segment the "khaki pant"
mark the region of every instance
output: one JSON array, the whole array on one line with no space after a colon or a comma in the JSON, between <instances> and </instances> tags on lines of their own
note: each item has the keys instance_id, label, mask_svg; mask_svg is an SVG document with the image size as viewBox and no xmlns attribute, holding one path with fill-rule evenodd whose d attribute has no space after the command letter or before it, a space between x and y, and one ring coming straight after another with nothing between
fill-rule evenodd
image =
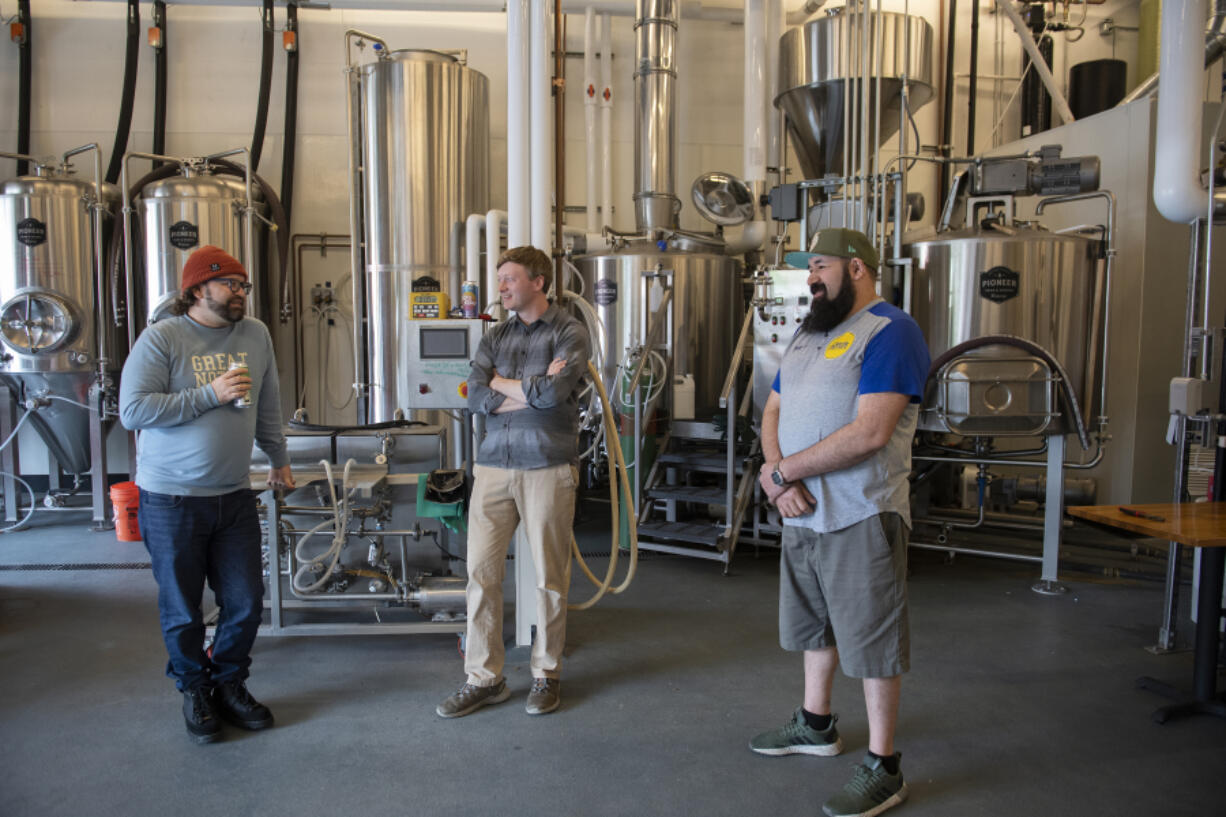
<instances>
[{"instance_id":1,"label":"khaki pant","mask_svg":"<svg viewBox=\"0 0 1226 817\"><path fill-rule=\"evenodd\" d=\"M532 677L558 678L565 639L567 596L570 579L570 556L577 474L569 463L540 469L519 470L477 465L468 518L468 539L467 630L465 668L469 683L478 686L491 686L501 681L505 652L502 634L503 612L502 584L505 574L507 549L520 522L536 569L537 630L531 654Z\"/></svg>"}]
</instances>

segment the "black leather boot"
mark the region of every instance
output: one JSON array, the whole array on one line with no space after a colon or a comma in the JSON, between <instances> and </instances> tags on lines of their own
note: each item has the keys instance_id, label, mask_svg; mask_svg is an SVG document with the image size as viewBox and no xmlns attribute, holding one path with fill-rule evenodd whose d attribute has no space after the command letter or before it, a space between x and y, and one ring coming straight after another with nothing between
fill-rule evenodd
<instances>
[{"instance_id":1,"label":"black leather boot","mask_svg":"<svg viewBox=\"0 0 1226 817\"><path fill-rule=\"evenodd\" d=\"M217 711L226 721L246 730L259 730L273 726L273 716L269 709L251 696L242 680L221 683L214 688L213 701Z\"/></svg>"},{"instance_id":2,"label":"black leather boot","mask_svg":"<svg viewBox=\"0 0 1226 817\"><path fill-rule=\"evenodd\" d=\"M212 697L212 691L206 687L183 691L183 712L186 728L190 737L199 745L217 741L221 735L221 724Z\"/></svg>"}]
</instances>

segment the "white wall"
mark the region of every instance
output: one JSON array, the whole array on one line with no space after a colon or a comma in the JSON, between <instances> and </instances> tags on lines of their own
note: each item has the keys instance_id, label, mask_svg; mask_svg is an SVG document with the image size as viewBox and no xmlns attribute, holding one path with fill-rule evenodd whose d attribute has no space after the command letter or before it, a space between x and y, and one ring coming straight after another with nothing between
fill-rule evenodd
<instances>
[{"instance_id":1,"label":"white wall","mask_svg":"<svg viewBox=\"0 0 1226 817\"><path fill-rule=\"evenodd\" d=\"M347 28L365 29L384 38L394 48L467 48L469 64L489 77L491 93L491 204L502 207L506 200L505 16L499 13L379 12L299 10L300 78L294 233L348 233L348 195L342 35ZM173 155L196 155L249 145L256 107L261 28L258 4L242 6L169 5L170 83L166 150ZM109 158L124 72L125 4L41 0L34 5L34 89L32 153L46 156L93 140ZM737 24L683 18L679 38L677 195L683 200L682 227L707 229L689 202L689 187L696 175L713 169L741 173L743 29ZM1005 106L1017 82L982 75L1020 76L1022 52L1010 25L997 14L992 0L980 0L980 78L976 117L976 147L981 152L1020 136L1017 99ZM614 16L614 227L633 228L633 20ZM1122 25L1136 25L1138 0L1109 1L1103 5L1070 7L1074 24L1085 10L1084 35L1056 33L1054 74L1066 92L1070 64L1114 55L1133 64L1138 34L1124 31L1103 38L1097 25L1109 16ZM566 205L584 203L582 60L568 59L566 100ZM280 187L285 57L278 34L267 132L260 172L276 189ZM964 153L967 110L968 69L971 2L958 3L953 134L954 154ZM0 49L0 149L16 149L18 49L9 43ZM143 43L130 150L152 149L153 51ZM884 9L923 15L934 27L933 71L939 82L945 66L941 47L946 32L940 0L887 0ZM346 251L330 250L325 258L307 250L302 271L304 287L340 280L348 272ZM923 145L937 144L943 94L938 86L933 100L915 114ZM911 176L910 189L926 193L929 225L939 211L934 170L921 164ZM347 342L334 327L326 367L344 383L348 377ZM311 320L303 347L309 384L320 369ZM583 15L569 15L566 48L582 50ZM15 14L15 0L0 0L0 18ZM0 179L13 175L13 162L0 159ZM151 6L142 5L142 29L150 25ZM278 30L284 25L284 6L275 11ZM1130 67L1129 86L1140 79ZM581 225L582 214L567 219ZM307 406L319 405L308 393Z\"/></svg>"}]
</instances>

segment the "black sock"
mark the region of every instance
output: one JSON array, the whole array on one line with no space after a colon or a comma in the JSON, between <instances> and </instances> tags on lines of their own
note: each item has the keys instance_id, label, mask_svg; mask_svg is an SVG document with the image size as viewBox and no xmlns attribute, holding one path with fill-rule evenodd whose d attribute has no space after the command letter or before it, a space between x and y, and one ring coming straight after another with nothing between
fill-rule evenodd
<instances>
[{"instance_id":1,"label":"black sock","mask_svg":"<svg viewBox=\"0 0 1226 817\"><path fill-rule=\"evenodd\" d=\"M802 711L806 724L811 728L818 731L824 731L830 727L832 723L832 714L818 715L802 708Z\"/></svg>"},{"instance_id":2,"label":"black sock","mask_svg":"<svg viewBox=\"0 0 1226 817\"><path fill-rule=\"evenodd\" d=\"M880 756L870 750L868 754L880 760L883 768L891 775L895 775L899 773L900 761L900 757L898 753L888 756Z\"/></svg>"}]
</instances>

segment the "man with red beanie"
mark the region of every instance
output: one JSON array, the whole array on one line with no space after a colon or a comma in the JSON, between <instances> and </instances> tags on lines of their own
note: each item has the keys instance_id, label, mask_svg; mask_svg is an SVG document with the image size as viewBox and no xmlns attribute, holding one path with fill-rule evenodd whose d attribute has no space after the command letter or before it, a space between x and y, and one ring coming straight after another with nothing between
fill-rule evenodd
<instances>
[{"instance_id":1,"label":"man with red beanie","mask_svg":"<svg viewBox=\"0 0 1226 817\"><path fill-rule=\"evenodd\" d=\"M219 248L206 245L193 253L183 267L180 293L172 307L173 317L160 320L142 333L124 365L120 387L120 419L128 430L138 430L136 481L140 489L139 521L157 584L161 628L169 656L167 672L184 696L183 713L188 734L199 744L219 739L221 718L248 731L268 728L274 717L246 688L251 649L261 620L263 604L261 533L249 474L253 442L268 455L271 465L268 484L293 489L286 442L282 430L278 378L270 333L260 321L246 316L246 298L251 289L247 272L237 260ZM220 609L211 655L205 653L201 602L206 581Z\"/></svg>"}]
</instances>

